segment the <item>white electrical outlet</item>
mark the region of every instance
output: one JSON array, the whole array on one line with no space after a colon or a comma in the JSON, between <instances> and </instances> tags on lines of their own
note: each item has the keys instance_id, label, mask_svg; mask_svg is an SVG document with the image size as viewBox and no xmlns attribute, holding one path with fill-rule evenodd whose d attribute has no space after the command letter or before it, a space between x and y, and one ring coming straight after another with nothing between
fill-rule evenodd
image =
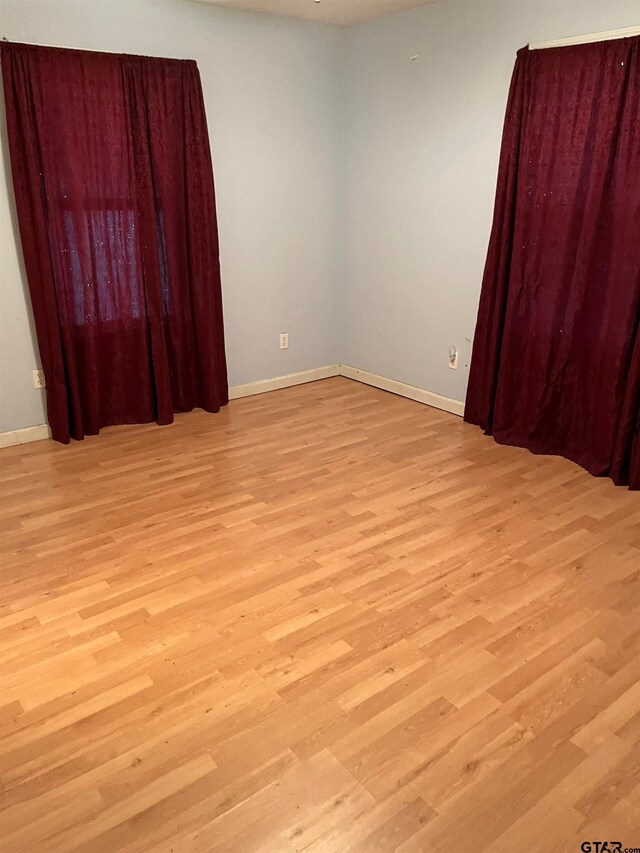
<instances>
[{"instance_id":1,"label":"white electrical outlet","mask_svg":"<svg viewBox=\"0 0 640 853\"><path fill-rule=\"evenodd\" d=\"M450 369L457 370L458 366L459 354L457 349L452 345L449 349L449 360L448 365Z\"/></svg>"},{"instance_id":2,"label":"white electrical outlet","mask_svg":"<svg viewBox=\"0 0 640 853\"><path fill-rule=\"evenodd\" d=\"M288 349L288 333L280 333L280 349L283 350Z\"/></svg>"},{"instance_id":3,"label":"white electrical outlet","mask_svg":"<svg viewBox=\"0 0 640 853\"><path fill-rule=\"evenodd\" d=\"M44 371L41 369L37 369L32 371L33 379L33 387L36 389L45 389L45 382Z\"/></svg>"}]
</instances>

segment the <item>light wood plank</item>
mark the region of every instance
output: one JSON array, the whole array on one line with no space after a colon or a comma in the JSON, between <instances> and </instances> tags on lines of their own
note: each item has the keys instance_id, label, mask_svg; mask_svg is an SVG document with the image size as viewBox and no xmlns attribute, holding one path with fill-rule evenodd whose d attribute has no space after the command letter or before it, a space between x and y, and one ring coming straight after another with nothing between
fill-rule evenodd
<instances>
[{"instance_id":1,"label":"light wood plank","mask_svg":"<svg viewBox=\"0 0 640 853\"><path fill-rule=\"evenodd\" d=\"M235 401L219 415L181 414L171 426L116 427L68 447L42 442L0 450L3 555L0 618L2 756L0 762L0 847L8 853L180 851L359 853L402 851L576 852L583 840L615 839L640 848L640 666L640 499L566 462L498 445L456 417L342 378L335 378Z\"/></svg>"}]
</instances>

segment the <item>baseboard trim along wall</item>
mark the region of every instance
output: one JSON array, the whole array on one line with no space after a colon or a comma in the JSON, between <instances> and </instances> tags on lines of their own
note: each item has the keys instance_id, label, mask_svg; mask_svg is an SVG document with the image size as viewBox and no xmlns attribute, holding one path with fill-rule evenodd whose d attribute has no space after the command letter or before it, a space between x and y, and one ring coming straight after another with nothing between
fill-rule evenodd
<instances>
[{"instance_id":1,"label":"baseboard trim along wall","mask_svg":"<svg viewBox=\"0 0 640 853\"><path fill-rule=\"evenodd\" d=\"M51 434L50 428L47 424L44 424L0 433L0 448L23 444L40 440L50 438Z\"/></svg>"},{"instance_id":2,"label":"baseboard trim along wall","mask_svg":"<svg viewBox=\"0 0 640 853\"><path fill-rule=\"evenodd\" d=\"M343 364L340 367L340 375L433 407L440 409L459 416L464 416L464 403L426 390Z\"/></svg>"},{"instance_id":3,"label":"baseboard trim along wall","mask_svg":"<svg viewBox=\"0 0 640 853\"><path fill-rule=\"evenodd\" d=\"M231 400L255 395L324 379L339 375L439 409L460 416L464 415L464 403L429 391L343 364L335 364L328 366L265 380L230 387L229 396ZM51 434L49 425L44 424L0 433L0 448L23 444L50 438Z\"/></svg>"},{"instance_id":4,"label":"baseboard trim along wall","mask_svg":"<svg viewBox=\"0 0 640 853\"><path fill-rule=\"evenodd\" d=\"M230 399L236 399L251 396L319 380L339 375L341 365L336 364L328 366L259 381L230 387L229 392Z\"/></svg>"}]
</instances>

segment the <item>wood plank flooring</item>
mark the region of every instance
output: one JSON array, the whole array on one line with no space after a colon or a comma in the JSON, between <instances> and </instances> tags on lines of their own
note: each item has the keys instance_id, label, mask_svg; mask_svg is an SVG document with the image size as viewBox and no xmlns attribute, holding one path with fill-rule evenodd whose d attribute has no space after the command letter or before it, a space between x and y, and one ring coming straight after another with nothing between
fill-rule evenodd
<instances>
[{"instance_id":1,"label":"wood plank flooring","mask_svg":"<svg viewBox=\"0 0 640 853\"><path fill-rule=\"evenodd\" d=\"M640 849L640 695L639 648L640 498L567 462L497 445L456 417L339 377L234 402L217 417L200 412L179 416L172 426L115 427L71 447L41 442L0 452L3 539L2 602L0 614L2 764L0 833L3 853L158 851L169 853L412 851L435 853L577 853L583 841L610 840Z\"/></svg>"}]
</instances>

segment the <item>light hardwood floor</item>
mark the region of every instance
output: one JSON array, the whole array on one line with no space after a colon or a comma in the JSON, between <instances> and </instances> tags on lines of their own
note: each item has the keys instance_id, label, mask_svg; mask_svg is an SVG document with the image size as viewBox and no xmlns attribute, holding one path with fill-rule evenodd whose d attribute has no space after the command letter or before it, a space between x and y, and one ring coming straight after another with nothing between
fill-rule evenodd
<instances>
[{"instance_id":1,"label":"light hardwood floor","mask_svg":"<svg viewBox=\"0 0 640 853\"><path fill-rule=\"evenodd\" d=\"M219 415L184 414L171 426L119 427L66 448L47 441L0 452L4 558L1 619L2 851L162 851L168 853L275 851L472 853L578 853L582 841L611 839L640 848L640 729L639 644L640 496L592 477L567 461L502 447L456 417L339 377L236 402Z\"/></svg>"}]
</instances>

